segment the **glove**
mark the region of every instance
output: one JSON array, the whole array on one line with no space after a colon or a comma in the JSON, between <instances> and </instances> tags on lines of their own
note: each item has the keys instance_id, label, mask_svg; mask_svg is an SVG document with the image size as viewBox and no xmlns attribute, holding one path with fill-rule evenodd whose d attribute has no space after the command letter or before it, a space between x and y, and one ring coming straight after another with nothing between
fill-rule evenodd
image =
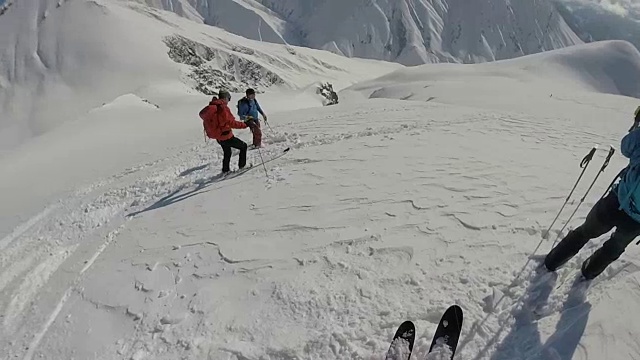
<instances>
[{"instance_id":1,"label":"glove","mask_svg":"<svg viewBox=\"0 0 640 360\"><path fill-rule=\"evenodd\" d=\"M249 126L248 127L252 128L257 126L256 121L257 120L251 117L248 117L245 123Z\"/></svg>"},{"instance_id":2,"label":"glove","mask_svg":"<svg viewBox=\"0 0 640 360\"><path fill-rule=\"evenodd\" d=\"M267 117L266 114L263 114L263 118L265 122L267 121Z\"/></svg>"}]
</instances>

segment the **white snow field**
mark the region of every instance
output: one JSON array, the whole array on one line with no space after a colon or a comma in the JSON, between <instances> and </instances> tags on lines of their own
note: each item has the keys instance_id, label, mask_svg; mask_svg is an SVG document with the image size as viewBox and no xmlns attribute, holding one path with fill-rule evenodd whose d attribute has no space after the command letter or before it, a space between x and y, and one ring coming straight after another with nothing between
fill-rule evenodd
<instances>
[{"instance_id":1,"label":"white snow field","mask_svg":"<svg viewBox=\"0 0 640 360\"><path fill-rule=\"evenodd\" d=\"M610 144L617 148L628 129L640 95L640 54L629 43L613 41L589 44L495 63L476 65L429 65L413 68L343 58L343 86L338 105L324 107L304 86L329 76L322 72L287 73L298 89L273 89L259 96L271 126L264 126L265 149L248 153L255 169L230 179L219 180L222 153L215 141L204 142L198 112L210 98L193 92L174 75L149 73L150 84L138 93L127 87L109 89L111 100L75 121L63 123L0 157L0 214L0 357L7 359L214 359L234 360L335 359L383 359L397 326L405 320L415 321L418 336L412 359L424 359L441 313L451 304L460 304L466 315L456 359L640 359L639 324L634 314L640 304L639 257L635 244L587 289L572 286L582 260L606 237L596 240L554 276L532 274L536 261L527 261L578 177L580 159L597 143L598 151L554 231L560 228L601 166ZM577 225L627 161L617 152L569 226ZM545 255L556 236L553 231L535 255ZM273 158L289 147L287 154L262 166L259 160ZM250 142L249 130L236 130L238 137ZM110 2L107 12L126 11Z\"/></svg>"},{"instance_id":2,"label":"white snow field","mask_svg":"<svg viewBox=\"0 0 640 360\"><path fill-rule=\"evenodd\" d=\"M330 81L337 89L402 66L398 64L350 59L324 51L298 47L280 46L246 39L217 28L197 23L170 12L162 11L131 1L105 0L24 0L13 2L0 17L0 153L11 151L28 139L48 133L62 124L84 117L87 112L126 94L133 94L161 107L175 104L176 94L184 94L183 86L217 90L218 85L240 92L250 85L261 91L272 86L297 92L319 81Z\"/></svg>"}]
</instances>

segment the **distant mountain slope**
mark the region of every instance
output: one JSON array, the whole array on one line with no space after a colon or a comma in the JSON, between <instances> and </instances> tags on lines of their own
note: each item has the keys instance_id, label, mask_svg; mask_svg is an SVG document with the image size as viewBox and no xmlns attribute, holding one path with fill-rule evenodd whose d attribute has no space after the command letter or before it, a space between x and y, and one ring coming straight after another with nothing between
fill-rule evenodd
<instances>
[{"instance_id":1,"label":"distant mountain slope","mask_svg":"<svg viewBox=\"0 0 640 360\"><path fill-rule=\"evenodd\" d=\"M332 51L346 56L387 60L409 65L437 62L481 62L515 57L582 43L581 39L568 26L552 1L546 0L482 0L470 2L463 0L402 0L398 1L368 0L328 0L320 2L311 2L307 0L189 0L189 4L200 14L201 19L191 16L195 20L221 27L247 38L272 42L293 44ZM175 0L156 4L166 9L175 8Z\"/></svg>"},{"instance_id":2,"label":"distant mountain slope","mask_svg":"<svg viewBox=\"0 0 640 360\"><path fill-rule=\"evenodd\" d=\"M635 45L635 47L640 49L640 2L629 0L607 1L585 0L556 0L557 7L567 22L577 35L584 41L596 41L617 39L627 41Z\"/></svg>"}]
</instances>

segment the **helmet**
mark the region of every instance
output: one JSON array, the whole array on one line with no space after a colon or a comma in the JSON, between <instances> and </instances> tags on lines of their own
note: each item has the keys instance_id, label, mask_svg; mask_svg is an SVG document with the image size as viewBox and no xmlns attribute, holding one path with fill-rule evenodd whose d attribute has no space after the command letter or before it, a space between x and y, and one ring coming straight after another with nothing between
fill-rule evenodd
<instances>
[{"instance_id":1,"label":"helmet","mask_svg":"<svg viewBox=\"0 0 640 360\"><path fill-rule=\"evenodd\" d=\"M254 94L255 94L255 90L251 88L248 88L245 93L248 96Z\"/></svg>"},{"instance_id":2,"label":"helmet","mask_svg":"<svg viewBox=\"0 0 640 360\"><path fill-rule=\"evenodd\" d=\"M228 90L221 89L218 93L218 98L221 99L227 99L229 102L231 99L231 95Z\"/></svg>"}]
</instances>

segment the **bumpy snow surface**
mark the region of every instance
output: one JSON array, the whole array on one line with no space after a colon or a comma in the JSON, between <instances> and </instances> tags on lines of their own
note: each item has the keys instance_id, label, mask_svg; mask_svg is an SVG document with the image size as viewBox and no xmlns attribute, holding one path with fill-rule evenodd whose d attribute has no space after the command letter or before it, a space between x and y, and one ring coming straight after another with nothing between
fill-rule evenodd
<instances>
[{"instance_id":1,"label":"bumpy snow surface","mask_svg":"<svg viewBox=\"0 0 640 360\"><path fill-rule=\"evenodd\" d=\"M424 359L442 312L455 302L466 312L456 359L631 359L640 357L638 310L640 302L638 249L634 245L598 279L586 284L573 285L581 262L607 237L597 238L555 275L534 271L600 167L611 143L616 148L629 127L637 103L640 54L626 42L604 42L484 65L428 65L389 73L387 65L377 68L379 78L354 85L340 92L340 104L323 107L315 96L299 91L271 91L258 95L270 123L263 124L265 147L248 155L255 169L224 179L219 177L222 153L215 141L204 142L198 112L210 98L160 81L147 86L146 94L156 94L156 100L122 90L107 103L93 107L84 120L63 124L0 157L0 355L6 359L383 359L399 323L414 320L417 330L413 359ZM617 152L568 227L577 226L627 160ZM595 144L600 144L580 186L547 240L540 241L581 170L578 163ZM345 73L363 71L355 59ZM250 142L249 130L236 130L238 137Z\"/></svg>"}]
</instances>

